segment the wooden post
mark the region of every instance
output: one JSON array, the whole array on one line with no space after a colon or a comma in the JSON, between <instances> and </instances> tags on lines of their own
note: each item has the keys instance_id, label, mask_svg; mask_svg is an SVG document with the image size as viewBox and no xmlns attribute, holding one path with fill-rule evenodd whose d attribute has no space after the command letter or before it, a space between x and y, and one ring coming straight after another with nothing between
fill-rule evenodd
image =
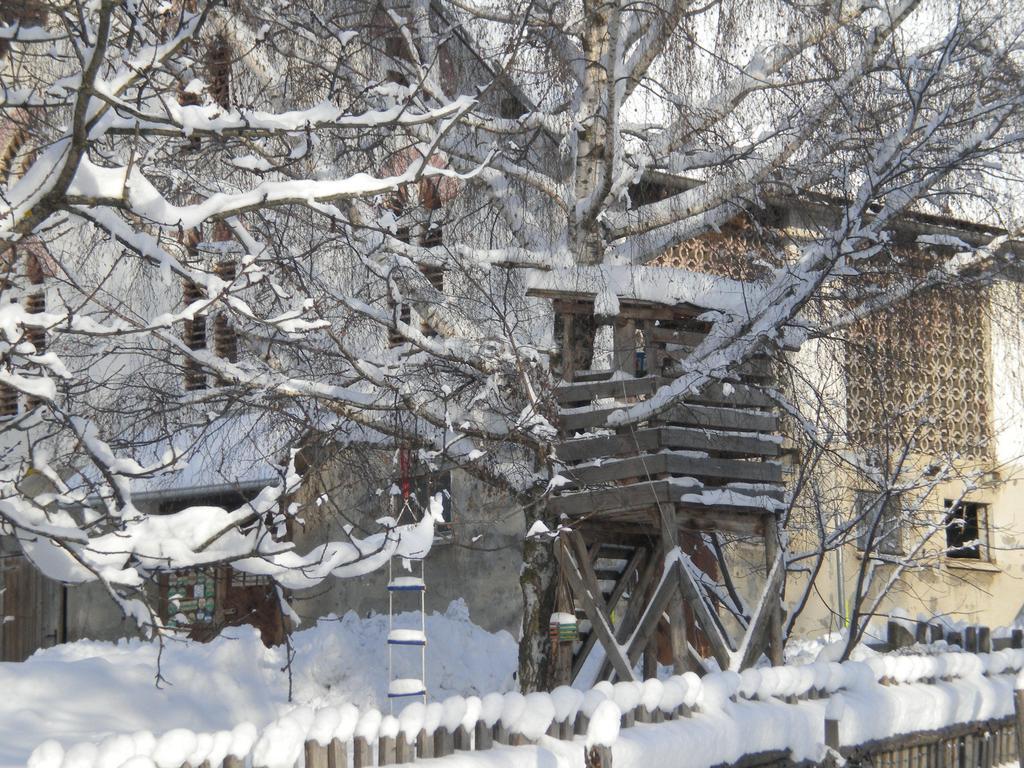
<instances>
[{"instance_id":1,"label":"wooden post","mask_svg":"<svg viewBox=\"0 0 1024 768\"><path fill-rule=\"evenodd\" d=\"M612 764L612 753L610 747L602 746L593 746L586 750L585 755L585 764L586 768L611 768Z\"/></svg>"},{"instance_id":2,"label":"wooden post","mask_svg":"<svg viewBox=\"0 0 1024 768\"><path fill-rule=\"evenodd\" d=\"M988 626L979 626L977 629L977 644L978 652L983 653L992 653L992 644L991 631Z\"/></svg>"},{"instance_id":3,"label":"wooden post","mask_svg":"<svg viewBox=\"0 0 1024 768\"><path fill-rule=\"evenodd\" d=\"M574 732L574 720L568 718L559 724L559 731L558 738L562 740L572 741Z\"/></svg>"},{"instance_id":4,"label":"wooden post","mask_svg":"<svg viewBox=\"0 0 1024 768\"><path fill-rule=\"evenodd\" d=\"M490 749L493 744L492 730L482 721L478 721L475 725L474 730L474 749L478 751Z\"/></svg>"},{"instance_id":5,"label":"wooden post","mask_svg":"<svg viewBox=\"0 0 1024 768\"><path fill-rule=\"evenodd\" d=\"M978 645L977 626L971 625L966 628L964 635L964 650L973 653L978 653Z\"/></svg>"},{"instance_id":6,"label":"wooden post","mask_svg":"<svg viewBox=\"0 0 1024 768\"><path fill-rule=\"evenodd\" d=\"M353 745L353 768L371 768L373 765L373 757L370 743L366 738L357 736L354 740Z\"/></svg>"},{"instance_id":7,"label":"wooden post","mask_svg":"<svg viewBox=\"0 0 1024 768\"><path fill-rule=\"evenodd\" d=\"M771 604L768 620L768 640L767 647L769 660L774 667L784 665L781 606L782 596L780 587L780 595L765 595ZM774 515L766 519L764 526L765 530L765 550L766 578L768 578L779 554L779 546L777 522Z\"/></svg>"},{"instance_id":8,"label":"wooden post","mask_svg":"<svg viewBox=\"0 0 1024 768\"><path fill-rule=\"evenodd\" d=\"M945 630L943 626L937 623L933 624L930 624L930 634L929 639L931 643L936 643L945 639Z\"/></svg>"},{"instance_id":9,"label":"wooden post","mask_svg":"<svg viewBox=\"0 0 1024 768\"><path fill-rule=\"evenodd\" d=\"M493 741L500 744L509 744L509 733L507 728L500 719L493 727Z\"/></svg>"},{"instance_id":10,"label":"wooden post","mask_svg":"<svg viewBox=\"0 0 1024 768\"><path fill-rule=\"evenodd\" d=\"M468 751L472 749L472 739L469 730L464 726L460 725L453 734L453 745L455 750Z\"/></svg>"},{"instance_id":11,"label":"wooden post","mask_svg":"<svg viewBox=\"0 0 1024 768\"><path fill-rule=\"evenodd\" d=\"M826 746L830 749L838 751L840 747L839 734L839 721L827 718L824 723L825 727L824 733Z\"/></svg>"},{"instance_id":12,"label":"wooden post","mask_svg":"<svg viewBox=\"0 0 1024 768\"><path fill-rule=\"evenodd\" d=\"M378 736L378 765L380 766L396 764L396 737L388 736Z\"/></svg>"},{"instance_id":13,"label":"wooden post","mask_svg":"<svg viewBox=\"0 0 1024 768\"><path fill-rule=\"evenodd\" d=\"M446 728L442 727L438 727L435 731L434 738L434 758L444 757L452 754L454 750L452 733Z\"/></svg>"},{"instance_id":14,"label":"wooden post","mask_svg":"<svg viewBox=\"0 0 1024 768\"><path fill-rule=\"evenodd\" d=\"M511 732L509 739L509 746L525 746L530 744L531 742L524 734L516 732Z\"/></svg>"},{"instance_id":15,"label":"wooden post","mask_svg":"<svg viewBox=\"0 0 1024 768\"><path fill-rule=\"evenodd\" d=\"M1015 649L1024 648L1024 629L1016 628L1011 631L1011 647Z\"/></svg>"},{"instance_id":16,"label":"wooden post","mask_svg":"<svg viewBox=\"0 0 1024 768\"><path fill-rule=\"evenodd\" d=\"M581 711L579 711L576 717L574 727L574 734L579 735L586 735L589 725L589 718Z\"/></svg>"},{"instance_id":17,"label":"wooden post","mask_svg":"<svg viewBox=\"0 0 1024 768\"><path fill-rule=\"evenodd\" d=\"M407 736L404 732L400 732L396 740L395 759L398 764L409 763L415 761L415 745L408 740Z\"/></svg>"},{"instance_id":18,"label":"wooden post","mask_svg":"<svg viewBox=\"0 0 1024 768\"><path fill-rule=\"evenodd\" d=\"M958 631L951 631L947 636L947 643L950 645L956 645L964 648L962 633Z\"/></svg>"},{"instance_id":19,"label":"wooden post","mask_svg":"<svg viewBox=\"0 0 1024 768\"><path fill-rule=\"evenodd\" d=\"M1014 694L1016 729L1016 744L1019 767L1024 768L1024 690L1016 690Z\"/></svg>"},{"instance_id":20,"label":"wooden post","mask_svg":"<svg viewBox=\"0 0 1024 768\"><path fill-rule=\"evenodd\" d=\"M921 621L919 620L916 625L915 630L915 642L922 644L927 644L929 641L929 625L927 621Z\"/></svg>"},{"instance_id":21,"label":"wooden post","mask_svg":"<svg viewBox=\"0 0 1024 768\"><path fill-rule=\"evenodd\" d=\"M244 758L233 755L227 755L222 762L222 768L244 768Z\"/></svg>"},{"instance_id":22,"label":"wooden post","mask_svg":"<svg viewBox=\"0 0 1024 768\"><path fill-rule=\"evenodd\" d=\"M314 740L307 740L304 745L305 768L328 768L327 759L327 748Z\"/></svg>"},{"instance_id":23,"label":"wooden post","mask_svg":"<svg viewBox=\"0 0 1024 768\"><path fill-rule=\"evenodd\" d=\"M908 646L914 644L914 636L904 627L897 621L890 619L887 623L887 644L890 650L895 650L899 648Z\"/></svg>"},{"instance_id":24,"label":"wooden post","mask_svg":"<svg viewBox=\"0 0 1024 768\"><path fill-rule=\"evenodd\" d=\"M430 758L434 757L434 738L430 736L426 733L425 729L421 729L417 735L416 744L416 751L418 759Z\"/></svg>"},{"instance_id":25,"label":"wooden post","mask_svg":"<svg viewBox=\"0 0 1024 768\"><path fill-rule=\"evenodd\" d=\"M328 768L348 768L348 760L346 744L337 738L333 738L329 745L327 754L328 760Z\"/></svg>"}]
</instances>

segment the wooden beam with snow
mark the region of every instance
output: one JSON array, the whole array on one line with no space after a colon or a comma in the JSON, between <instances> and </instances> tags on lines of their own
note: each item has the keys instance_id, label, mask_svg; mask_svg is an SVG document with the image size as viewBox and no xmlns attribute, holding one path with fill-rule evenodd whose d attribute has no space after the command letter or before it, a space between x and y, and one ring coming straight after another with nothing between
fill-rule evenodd
<instances>
[{"instance_id":1,"label":"wooden beam with snow","mask_svg":"<svg viewBox=\"0 0 1024 768\"><path fill-rule=\"evenodd\" d=\"M732 455L771 458L779 455L780 447L777 441L713 430L670 426L644 428L618 435L604 435L564 441L556 445L556 455L560 460L569 462L600 458L629 457L641 452L654 453L662 449L701 451Z\"/></svg>"},{"instance_id":2,"label":"wooden beam with snow","mask_svg":"<svg viewBox=\"0 0 1024 768\"><path fill-rule=\"evenodd\" d=\"M695 618L707 639L716 660L722 669L729 669L732 651L728 639L716 617L714 617L701 588L694 580L690 571L678 558L672 566L678 580L679 589L694 613Z\"/></svg>"},{"instance_id":3,"label":"wooden beam with snow","mask_svg":"<svg viewBox=\"0 0 1024 768\"><path fill-rule=\"evenodd\" d=\"M737 653L737 669L744 669L753 665L764 648L768 637L771 615L778 605L780 591L785 570L782 552L777 552L775 560L766 580L759 601Z\"/></svg>"}]
</instances>

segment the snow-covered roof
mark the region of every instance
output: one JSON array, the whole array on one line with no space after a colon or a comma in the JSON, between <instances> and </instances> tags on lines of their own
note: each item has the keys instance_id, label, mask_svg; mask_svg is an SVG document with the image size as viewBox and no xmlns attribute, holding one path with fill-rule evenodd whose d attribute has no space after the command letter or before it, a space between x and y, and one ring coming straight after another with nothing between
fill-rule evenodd
<instances>
[{"instance_id":1,"label":"snow-covered roof","mask_svg":"<svg viewBox=\"0 0 1024 768\"><path fill-rule=\"evenodd\" d=\"M690 271L672 267L646 266L578 266L547 271L531 270L527 277L528 294L538 296L575 295L581 298L592 299L607 290L614 294L620 301L648 302L677 307L690 306L706 310L715 310L733 314L745 314L748 307L763 297L764 287L757 283L745 282L706 273Z\"/></svg>"}]
</instances>

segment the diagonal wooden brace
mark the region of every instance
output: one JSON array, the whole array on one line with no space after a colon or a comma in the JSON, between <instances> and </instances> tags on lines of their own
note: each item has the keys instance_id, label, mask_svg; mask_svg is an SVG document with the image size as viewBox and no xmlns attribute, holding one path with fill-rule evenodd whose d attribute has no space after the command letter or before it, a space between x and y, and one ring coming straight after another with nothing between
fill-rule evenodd
<instances>
[{"instance_id":1,"label":"diagonal wooden brace","mask_svg":"<svg viewBox=\"0 0 1024 768\"><path fill-rule=\"evenodd\" d=\"M578 565L572 555L556 542L556 555L561 569L568 580L574 596L579 600L602 646L605 650L606 656L621 679L626 680L635 680L632 668L614 636L610 619L603 605L603 598L599 595L593 595L586 585Z\"/></svg>"}]
</instances>

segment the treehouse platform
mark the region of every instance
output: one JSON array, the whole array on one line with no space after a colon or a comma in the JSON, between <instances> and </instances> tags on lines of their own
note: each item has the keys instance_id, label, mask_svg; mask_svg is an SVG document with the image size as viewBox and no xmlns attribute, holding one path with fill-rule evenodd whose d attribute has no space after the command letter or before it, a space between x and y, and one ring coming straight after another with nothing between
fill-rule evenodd
<instances>
[{"instance_id":1,"label":"treehouse platform","mask_svg":"<svg viewBox=\"0 0 1024 768\"><path fill-rule=\"evenodd\" d=\"M549 502L549 510L566 521L556 550L562 579L580 624L573 646L558 648L561 679L632 679L639 660L651 672L654 657L680 670L704 668L705 658L712 655L720 667L738 669L752 665L766 649L772 661L780 661L782 563L778 543L778 514L786 505L779 418L769 393L774 381L775 362L768 350L745 361L726 380L718 381L645 420L616 429L608 424L609 415L644 401L684 372L687 358L712 330L705 307L693 302L670 304L622 294L614 321L614 370L591 370L593 335L602 318L595 319L593 294L540 289L532 294L553 300L561 379L553 394L560 437L554 448L559 483ZM765 568L760 600L748 614L722 617L715 559L707 549L706 533L735 534L763 542ZM603 661L587 663L597 645L604 649Z\"/></svg>"}]
</instances>

